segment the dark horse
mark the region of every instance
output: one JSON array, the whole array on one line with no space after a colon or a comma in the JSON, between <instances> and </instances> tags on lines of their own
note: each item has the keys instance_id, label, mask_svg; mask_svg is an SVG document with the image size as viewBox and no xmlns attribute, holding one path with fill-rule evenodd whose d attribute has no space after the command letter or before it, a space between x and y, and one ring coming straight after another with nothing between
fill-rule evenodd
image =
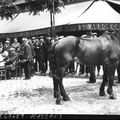
<instances>
[{"instance_id":1,"label":"dark horse","mask_svg":"<svg viewBox=\"0 0 120 120\"><path fill-rule=\"evenodd\" d=\"M103 65L103 66L108 69L104 69L103 80L101 85L99 94L100 96L104 96L105 94L104 87L108 77L108 87L107 92L110 96L110 99L114 99L116 98L113 92L113 87L112 89L113 83L115 70L118 65L118 64L120 57L120 32L118 31L111 33L106 33L101 36L97 38L83 38L79 37L71 36L66 37L54 43L51 50L54 54L54 59L56 60L56 64L53 77L54 95L57 104L61 104L62 100L61 96L62 96L64 101L68 101L70 100L66 92L65 91L62 81L63 81L64 73L64 72L71 61L76 57L78 58L81 64L86 65L92 65L94 66L99 65ZM90 79L95 79L93 74ZM106 78L106 72L108 76Z\"/></svg>"}]
</instances>

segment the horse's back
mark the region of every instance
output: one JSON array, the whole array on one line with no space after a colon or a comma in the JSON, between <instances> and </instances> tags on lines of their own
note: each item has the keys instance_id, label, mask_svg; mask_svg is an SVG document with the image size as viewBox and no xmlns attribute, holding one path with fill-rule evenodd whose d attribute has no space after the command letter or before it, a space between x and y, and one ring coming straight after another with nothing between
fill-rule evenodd
<instances>
[{"instance_id":1,"label":"horse's back","mask_svg":"<svg viewBox=\"0 0 120 120\"><path fill-rule=\"evenodd\" d=\"M59 40L57 44L56 45L56 50L63 50L61 49L66 50L67 50L73 47L76 43L76 41L78 38L74 36L68 36L66 37L65 37Z\"/></svg>"}]
</instances>

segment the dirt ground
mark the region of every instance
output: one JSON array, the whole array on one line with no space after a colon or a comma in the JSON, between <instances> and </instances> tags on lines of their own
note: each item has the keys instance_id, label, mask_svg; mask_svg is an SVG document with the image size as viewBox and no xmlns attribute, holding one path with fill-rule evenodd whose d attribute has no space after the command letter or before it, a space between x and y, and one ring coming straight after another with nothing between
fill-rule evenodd
<instances>
[{"instance_id":1,"label":"dirt ground","mask_svg":"<svg viewBox=\"0 0 120 120\"><path fill-rule=\"evenodd\" d=\"M53 85L52 78L48 76L42 76L36 75L30 80L23 80L23 78L19 79L3 80L0 81L0 114L85 114L112 115L120 115L120 85L114 86L114 93L116 94L117 98L116 100L110 100L108 95L107 93L105 97L100 97L99 94L99 88L101 83L101 79L98 78L96 83L92 84L87 83L88 78L76 78L66 77L63 82L66 90L70 98L70 101L66 102L65 103L64 101L62 105L57 105L55 104L55 100L53 97Z\"/></svg>"}]
</instances>

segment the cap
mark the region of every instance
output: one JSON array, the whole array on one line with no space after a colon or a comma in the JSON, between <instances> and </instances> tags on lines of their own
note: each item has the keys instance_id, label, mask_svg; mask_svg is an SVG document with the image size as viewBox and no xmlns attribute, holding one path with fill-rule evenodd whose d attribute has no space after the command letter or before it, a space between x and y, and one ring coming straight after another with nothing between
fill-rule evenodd
<instances>
[{"instance_id":1,"label":"cap","mask_svg":"<svg viewBox=\"0 0 120 120\"><path fill-rule=\"evenodd\" d=\"M27 42L27 38L22 38L22 42Z\"/></svg>"},{"instance_id":2,"label":"cap","mask_svg":"<svg viewBox=\"0 0 120 120\"><path fill-rule=\"evenodd\" d=\"M32 37L32 39L35 39L35 37Z\"/></svg>"},{"instance_id":3,"label":"cap","mask_svg":"<svg viewBox=\"0 0 120 120\"><path fill-rule=\"evenodd\" d=\"M39 36L39 39L43 39L45 37L43 36Z\"/></svg>"},{"instance_id":4,"label":"cap","mask_svg":"<svg viewBox=\"0 0 120 120\"><path fill-rule=\"evenodd\" d=\"M11 39L10 38L6 38L6 40L10 41Z\"/></svg>"}]
</instances>

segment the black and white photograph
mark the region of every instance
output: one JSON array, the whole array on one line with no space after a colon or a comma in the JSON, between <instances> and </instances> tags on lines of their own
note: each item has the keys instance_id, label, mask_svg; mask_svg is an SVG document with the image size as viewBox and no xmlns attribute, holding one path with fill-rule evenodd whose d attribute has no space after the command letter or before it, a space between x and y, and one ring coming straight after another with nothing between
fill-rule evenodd
<instances>
[{"instance_id":1,"label":"black and white photograph","mask_svg":"<svg viewBox=\"0 0 120 120\"><path fill-rule=\"evenodd\" d=\"M14 118L21 119L64 119L64 118L71 119L110 119L120 119L120 0L0 0L0 119Z\"/></svg>"}]
</instances>

